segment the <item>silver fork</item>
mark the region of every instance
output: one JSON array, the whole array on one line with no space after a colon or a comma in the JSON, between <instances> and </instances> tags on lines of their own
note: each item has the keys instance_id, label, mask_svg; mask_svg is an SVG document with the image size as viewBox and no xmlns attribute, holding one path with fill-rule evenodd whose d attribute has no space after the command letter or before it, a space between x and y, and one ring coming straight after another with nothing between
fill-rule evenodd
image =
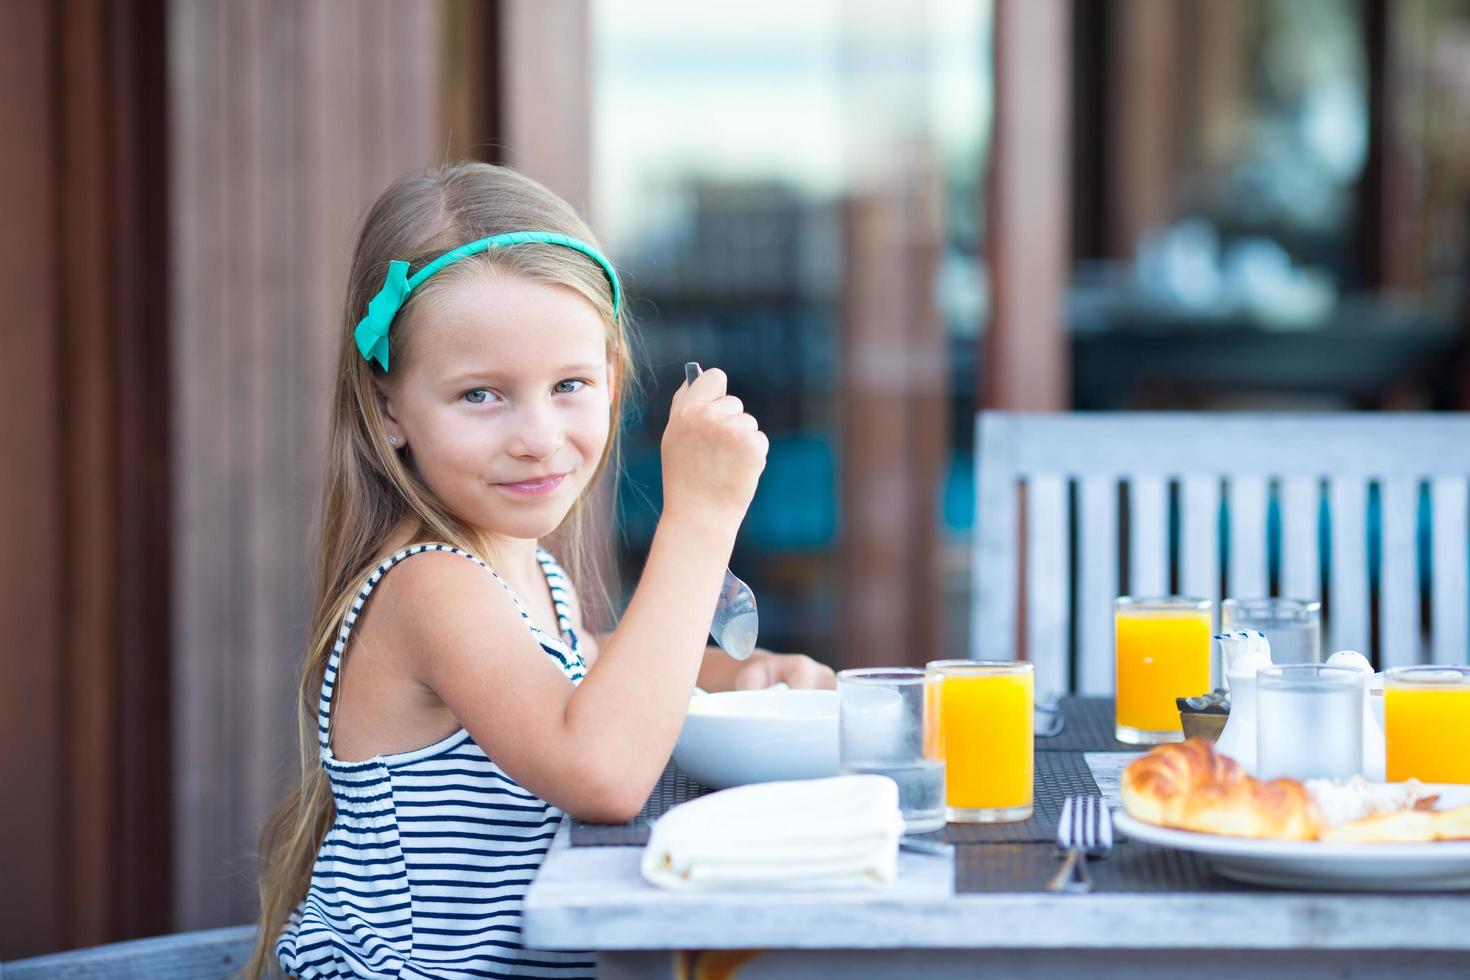
<instances>
[{"instance_id":1,"label":"silver fork","mask_svg":"<svg viewBox=\"0 0 1470 980\"><path fill-rule=\"evenodd\" d=\"M1068 893L1083 893L1091 890L1092 883L1086 867L1086 857L1105 857L1114 845L1110 811L1100 796L1084 796L1069 796L1065 798L1058 823L1057 834L1057 847L1066 854L1062 866L1046 885L1047 890Z\"/></svg>"}]
</instances>

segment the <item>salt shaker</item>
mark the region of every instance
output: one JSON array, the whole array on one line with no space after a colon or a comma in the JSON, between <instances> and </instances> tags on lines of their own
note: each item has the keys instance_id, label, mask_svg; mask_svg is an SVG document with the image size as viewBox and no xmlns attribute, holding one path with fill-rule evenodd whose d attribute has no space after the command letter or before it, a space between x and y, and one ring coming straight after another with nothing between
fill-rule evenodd
<instances>
[{"instance_id":1,"label":"salt shaker","mask_svg":"<svg viewBox=\"0 0 1470 980\"><path fill-rule=\"evenodd\" d=\"M1231 758L1243 767L1247 773L1254 774L1257 767L1256 675L1258 670L1271 665L1269 641L1260 630L1235 630L1216 635L1214 639L1220 643L1230 691L1230 712L1225 726L1215 745L1216 752Z\"/></svg>"},{"instance_id":2,"label":"salt shaker","mask_svg":"<svg viewBox=\"0 0 1470 980\"><path fill-rule=\"evenodd\" d=\"M1386 751L1385 734L1370 707L1366 687L1363 700L1363 763L1362 772L1367 781L1384 781L1386 777ZM1342 650L1332 654L1326 661L1327 665L1351 668L1371 677L1374 673L1370 662L1361 653L1351 650Z\"/></svg>"}]
</instances>

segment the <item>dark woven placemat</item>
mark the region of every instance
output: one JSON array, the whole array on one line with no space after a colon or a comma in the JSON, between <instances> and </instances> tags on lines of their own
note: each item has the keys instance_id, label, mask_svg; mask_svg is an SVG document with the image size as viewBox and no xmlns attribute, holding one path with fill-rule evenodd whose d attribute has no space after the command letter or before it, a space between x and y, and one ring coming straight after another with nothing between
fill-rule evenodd
<instances>
[{"instance_id":1,"label":"dark woven placemat","mask_svg":"<svg viewBox=\"0 0 1470 980\"><path fill-rule=\"evenodd\" d=\"M1054 841L1062 803L1067 795L1097 795L1099 790L1081 752L1038 752L1035 756L1033 816L1025 821L995 824L948 824L944 832L945 839L956 844L1043 842Z\"/></svg>"},{"instance_id":2,"label":"dark woven placemat","mask_svg":"<svg viewBox=\"0 0 1470 980\"><path fill-rule=\"evenodd\" d=\"M1036 739L1037 751L1097 752L1108 751L1142 751L1142 747L1117 741L1114 736L1114 701L1110 698L1065 697L1060 703L1064 724L1061 732L1054 737Z\"/></svg>"},{"instance_id":3,"label":"dark woven placemat","mask_svg":"<svg viewBox=\"0 0 1470 980\"><path fill-rule=\"evenodd\" d=\"M1062 802L1067 795L1098 794L1098 789L1081 753L1049 752L1036 754L1034 777L1034 814L1029 820L999 824L949 824L944 832L918 836L935 839L942 838L955 843L1018 842L1046 842L1054 840ZM632 822L616 825L589 823L573 818L570 827L570 843L574 846L641 846L647 843L653 822L674 806L710 792L670 763L640 814Z\"/></svg>"},{"instance_id":4,"label":"dark woven placemat","mask_svg":"<svg viewBox=\"0 0 1470 980\"><path fill-rule=\"evenodd\" d=\"M1213 873L1206 861L1195 854L1134 842L1118 843L1107 858L1089 860L1087 867L1097 893L1267 891L1260 887L1234 882ZM962 845L955 848L955 889L957 893L1011 892L1040 892L1059 868L1059 856L1053 844L1002 844L984 846Z\"/></svg>"},{"instance_id":5,"label":"dark woven placemat","mask_svg":"<svg viewBox=\"0 0 1470 980\"><path fill-rule=\"evenodd\" d=\"M707 788L695 782L670 762L642 810L634 820L624 824L601 824L589 823L573 818L570 827L570 843L574 846L642 846L648 842L652 824L661 815L680 803L691 800L710 792Z\"/></svg>"}]
</instances>

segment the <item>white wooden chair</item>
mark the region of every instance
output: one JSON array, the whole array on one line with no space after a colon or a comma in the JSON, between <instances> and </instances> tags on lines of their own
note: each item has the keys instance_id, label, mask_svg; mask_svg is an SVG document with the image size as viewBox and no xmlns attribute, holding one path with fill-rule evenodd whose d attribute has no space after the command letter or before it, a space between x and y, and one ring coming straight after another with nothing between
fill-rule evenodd
<instances>
[{"instance_id":1,"label":"white wooden chair","mask_svg":"<svg viewBox=\"0 0 1470 980\"><path fill-rule=\"evenodd\" d=\"M1463 663L1470 652L1467 573L1467 480L1470 476L1470 416L1433 414L1325 414L1081 413L1048 415L981 412L977 420L977 503L974 541L971 655L979 659L1016 657L1023 616L1026 656L1036 663L1038 698L1065 693L1112 694L1114 674L1113 601L1117 595L1187 594L1215 599L1253 597L1268 595L1267 513L1274 493L1280 514L1280 596L1324 598L1324 650L1359 649L1382 667L1421 662ZM1421 633L1418 516L1421 486L1428 486L1430 507L1430 620L1427 644ZM1378 644L1371 643L1368 510L1375 489L1379 499ZM1325 584L1320 573L1319 518L1326 500L1330 567ZM1171 562L1171 510L1177 514L1178 561ZM1229 524L1222 581L1222 506ZM1128 581L1120 581L1125 553Z\"/></svg>"},{"instance_id":2,"label":"white wooden chair","mask_svg":"<svg viewBox=\"0 0 1470 980\"><path fill-rule=\"evenodd\" d=\"M0 975L6 980L71 980L78 978L94 978L110 980L212 980L236 977L248 959L255 939L256 926L249 925L160 936L75 950L0 964Z\"/></svg>"}]
</instances>

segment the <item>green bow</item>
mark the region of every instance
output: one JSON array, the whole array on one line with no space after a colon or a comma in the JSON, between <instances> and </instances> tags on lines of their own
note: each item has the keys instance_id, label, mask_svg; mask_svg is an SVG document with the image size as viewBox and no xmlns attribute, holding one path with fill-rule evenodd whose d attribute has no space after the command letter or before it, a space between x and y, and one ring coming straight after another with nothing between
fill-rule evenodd
<instances>
[{"instance_id":1,"label":"green bow","mask_svg":"<svg viewBox=\"0 0 1470 980\"><path fill-rule=\"evenodd\" d=\"M382 288L369 302L366 315L359 321L354 334L358 348L363 357L369 361L376 360L385 372L389 369L389 332L392 322L411 290L407 274L410 263L400 260L389 261L388 271Z\"/></svg>"}]
</instances>

